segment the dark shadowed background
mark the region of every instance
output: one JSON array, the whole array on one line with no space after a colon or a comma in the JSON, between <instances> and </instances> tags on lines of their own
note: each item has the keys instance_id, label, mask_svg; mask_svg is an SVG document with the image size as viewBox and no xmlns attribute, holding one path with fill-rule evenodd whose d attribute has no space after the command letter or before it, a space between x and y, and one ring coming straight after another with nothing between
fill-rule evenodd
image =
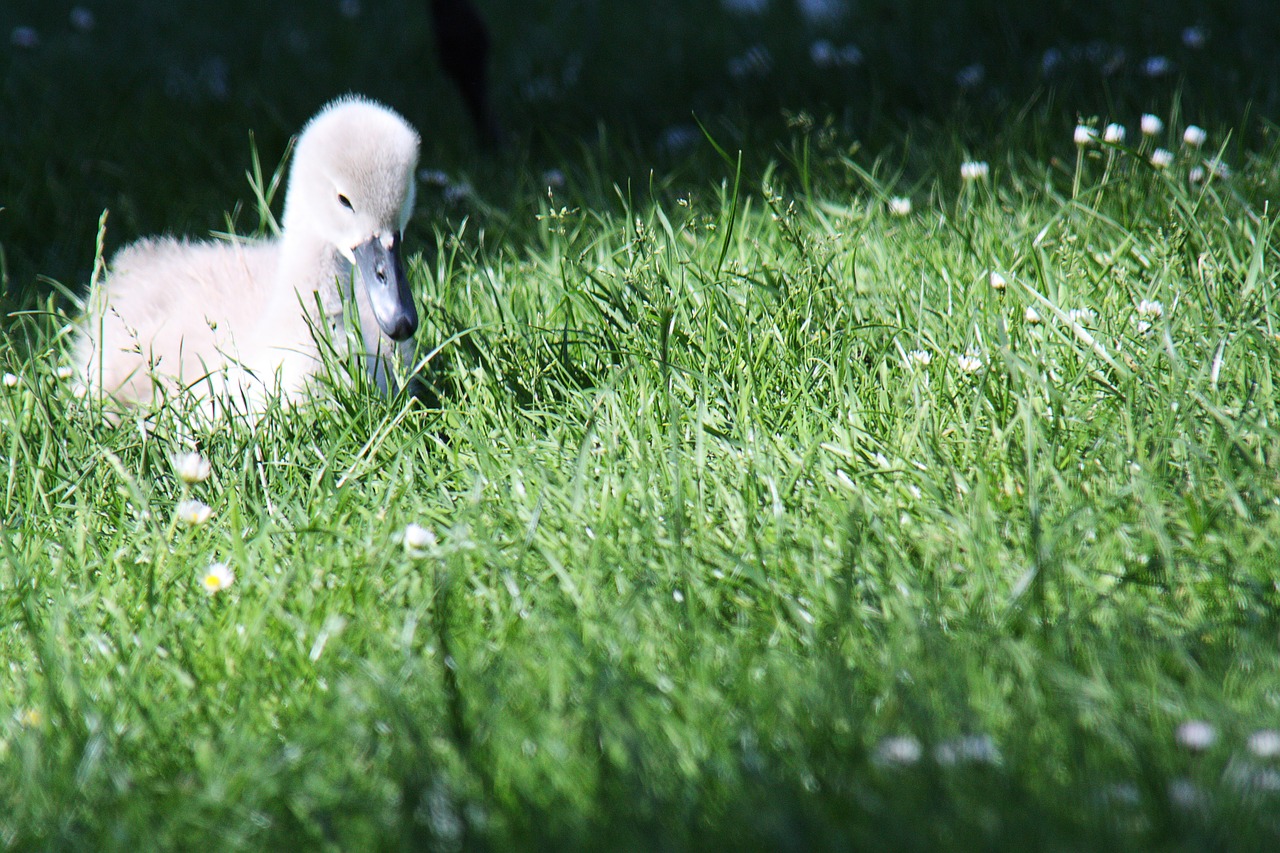
<instances>
[{"instance_id":1,"label":"dark shadowed background","mask_svg":"<svg viewBox=\"0 0 1280 853\"><path fill-rule=\"evenodd\" d=\"M318 0L297 3L7 0L0 14L0 228L5 310L23 306L48 289L40 275L80 288L91 271L98 218L109 209L108 250L140 235L161 231L199 234L227 226L228 210L242 231L256 226L231 209L249 196L243 174L250 164L250 131L268 173L279 163L291 134L325 101L342 92L359 91L401 110L424 134L423 166L465 175L501 207L501 192L549 169L571 170L580 144L618 149L619 182L652 166L693 168L709 150L692 118L696 115L726 147L744 148L757 162L774 158L799 113L825 123L872 151L889 144L927 144L929 129L945 124L979 145L994 134L1008 136L1023 110L1050 110L1067 129L1080 117L1178 111L1189 120L1235 130L1235 141L1269 132L1280 101L1280 17L1269 0L1222 2L942 2L938 0L475 0L492 33L492 96L508 141L502 151L481 151L458 94L439 69L426 0Z\"/></svg>"}]
</instances>

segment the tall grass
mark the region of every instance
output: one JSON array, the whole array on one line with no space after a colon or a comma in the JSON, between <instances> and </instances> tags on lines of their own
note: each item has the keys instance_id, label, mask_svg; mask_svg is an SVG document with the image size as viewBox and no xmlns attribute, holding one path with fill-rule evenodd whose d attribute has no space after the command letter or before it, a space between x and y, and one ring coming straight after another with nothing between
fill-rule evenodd
<instances>
[{"instance_id":1,"label":"tall grass","mask_svg":"<svg viewBox=\"0 0 1280 853\"><path fill-rule=\"evenodd\" d=\"M1074 200L1072 169L1008 154L984 182L958 183L960 158L939 147L932 173L904 189L883 162L799 130L792 146L807 165L740 173L732 156L715 177L612 187L593 151L568 164L567 186L513 201L525 242L493 239L484 210L441 221L435 246L410 266L429 319L422 341L446 395L432 409L339 383L325 403L208 430L174 404L144 420L109 427L53 373L66 339L47 314L18 318L6 348L4 521L1 836L9 846L627 847L702 846L960 849L989 846L1265 847L1274 842L1274 767L1277 505L1275 253L1269 215L1251 201L1264 164L1191 185L1192 151L1160 171L1136 148L1089 149ZM194 441L213 464L208 482L181 485L169 459ZM175 502L194 495L213 507L212 521L190 528L175 521ZM215 560L233 567L235 583L211 596L199 576ZM402 542L410 522L430 528L436 540L419 552ZM916 212L894 217L883 200L907 191Z\"/></svg>"},{"instance_id":2,"label":"tall grass","mask_svg":"<svg viewBox=\"0 0 1280 853\"><path fill-rule=\"evenodd\" d=\"M805 53L812 35L775 3L765 18L732 19L688 65L660 66L659 84L586 73L614 51L620 68L650 67L654 44L592 38L591 4L549 4L508 79L565 78L548 45L569 32L583 45L583 77L551 100L567 113L622 90L654 110L580 135L541 127L489 162L436 143L407 238L430 403L382 397L334 363L332 384L311 404L210 426L181 397L113 424L63 376L76 280L100 274L113 245L155 222L268 233L281 200L270 172L314 92L204 105L236 156L175 153L184 188L111 190L110 216L61 171L35 168L39 150L76 150L56 110L19 143L8 125L5 212L90 207L55 241L6 230L2 245L63 284L13 288L0 360L0 846L16 849L515 849L1273 849L1280 784L1280 672L1275 542L1280 538L1276 372L1280 346L1273 202L1277 157L1265 123L1213 121L1197 80L1228 80L1229 64L1172 92L1055 90L1004 100L999 66L982 92L905 117L875 99L911 87L896 58L906 25L869 4L839 26L876 22L889 71L869 71L871 100L845 112L780 82L777 100L679 73L776 34L775 64ZM141 85L129 111L142 153L169 150L162 96ZM1177 3L1166 25L1120 15L1114 41L1154 50L1176 35ZM1032 11L1004 29L910 30L931 46L1037 30ZM1074 146L1075 120L1127 123L1126 144ZM1251 45L1259 33L1224 29L1242 3L1205 24L1219 44ZM173 458L196 448L211 464L207 481L183 483ZM235 572L231 585L211 593L203 580L215 562ZM1141 137L1138 110L1158 111L1169 130ZM1190 120L1210 127L1203 150L1180 143ZM676 47L693 18L656 16ZM281 113L274 129L242 117L265 102ZM329 46L375 36L325 26ZM623 13L596 19L597 31L637 26ZM212 518L188 524L187 500L208 504ZM4 96L34 115L37 100L10 87ZM969 160L988 162L986 179L960 178ZM507 92L509 117L539 105ZM856 110L890 116L863 134ZM943 21L940 4L914 4L917 17ZM315 86L348 67L336 52Z\"/></svg>"}]
</instances>

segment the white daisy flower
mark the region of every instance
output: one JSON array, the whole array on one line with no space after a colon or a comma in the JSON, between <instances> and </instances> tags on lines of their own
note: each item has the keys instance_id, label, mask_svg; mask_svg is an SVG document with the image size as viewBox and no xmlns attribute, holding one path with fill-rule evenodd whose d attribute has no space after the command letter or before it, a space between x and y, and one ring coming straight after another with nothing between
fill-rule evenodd
<instances>
[{"instance_id":1,"label":"white daisy flower","mask_svg":"<svg viewBox=\"0 0 1280 853\"><path fill-rule=\"evenodd\" d=\"M933 354L927 350L912 350L906 354L906 365L910 368L926 368L933 363Z\"/></svg>"},{"instance_id":2,"label":"white daisy flower","mask_svg":"<svg viewBox=\"0 0 1280 853\"><path fill-rule=\"evenodd\" d=\"M418 174L418 180L429 186L444 188L450 185L451 180L447 172L439 169L421 169Z\"/></svg>"},{"instance_id":3,"label":"white daisy flower","mask_svg":"<svg viewBox=\"0 0 1280 853\"><path fill-rule=\"evenodd\" d=\"M70 23L74 29L86 33L93 30L96 22L95 17L92 11L82 6L77 6L71 9L69 16Z\"/></svg>"},{"instance_id":4,"label":"white daisy flower","mask_svg":"<svg viewBox=\"0 0 1280 853\"><path fill-rule=\"evenodd\" d=\"M956 84L962 89L969 90L979 87L985 78L985 67L980 63L975 63L961 69L955 76Z\"/></svg>"},{"instance_id":5,"label":"white daisy flower","mask_svg":"<svg viewBox=\"0 0 1280 853\"><path fill-rule=\"evenodd\" d=\"M1142 133L1147 136L1155 136L1163 132L1164 124L1162 120L1157 116L1153 114L1142 114L1140 124Z\"/></svg>"},{"instance_id":6,"label":"white daisy flower","mask_svg":"<svg viewBox=\"0 0 1280 853\"><path fill-rule=\"evenodd\" d=\"M1007 280L999 271L992 271L989 275L990 286L998 292L1003 292L1007 286Z\"/></svg>"},{"instance_id":7,"label":"white daisy flower","mask_svg":"<svg viewBox=\"0 0 1280 853\"><path fill-rule=\"evenodd\" d=\"M922 756L923 752L922 745L915 737L908 735L886 737L880 740L873 753L873 762L881 766L908 766L916 764Z\"/></svg>"},{"instance_id":8,"label":"white daisy flower","mask_svg":"<svg viewBox=\"0 0 1280 853\"><path fill-rule=\"evenodd\" d=\"M1188 720L1179 725L1176 731L1176 738L1179 744L1191 751L1196 752L1203 751L1213 746L1217 739L1217 732L1215 727L1206 721L1198 720Z\"/></svg>"},{"instance_id":9,"label":"white daisy flower","mask_svg":"<svg viewBox=\"0 0 1280 853\"><path fill-rule=\"evenodd\" d=\"M1157 55L1146 58L1141 65L1141 71L1143 75L1152 78L1164 77L1173 71L1173 63L1165 56Z\"/></svg>"},{"instance_id":10,"label":"white daisy flower","mask_svg":"<svg viewBox=\"0 0 1280 853\"><path fill-rule=\"evenodd\" d=\"M994 740L990 735L983 734L957 737L937 745L934 752L935 759L940 765L953 766L962 763L999 764L1001 760L1000 752Z\"/></svg>"},{"instance_id":11,"label":"white daisy flower","mask_svg":"<svg viewBox=\"0 0 1280 853\"><path fill-rule=\"evenodd\" d=\"M1163 148L1157 148L1152 152L1150 161L1153 166L1158 169L1164 169L1168 167L1173 163L1174 157L1171 152Z\"/></svg>"},{"instance_id":12,"label":"white daisy flower","mask_svg":"<svg viewBox=\"0 0 1280 853\"><path fill-rule=\"evenodd\" d=\"M40 42L40 38L38 32L35 28L28 26L18 26L11 31L10 42L12 46L25 49L33 49L39 46Z\"/></svg>"},{"instance_id":13,"label":"white daisy flower","mask_svg":"<svg viewBox=\"0 0 1280 853\"><path fill-rule=\"evenodd\" d=\"M932 355L928 351L916 349L907 353L906 359L908 368L921 367L926 367L932 362Z\"/></svg>"},{"instance_id":14,"label":"white daisy flower","mask_svg":"<svg viewBox=\"0 0 1280 853\"><path fill-rule=\"evenodd\" d=\"M406 553L415 559L427 556L437 543L437 538L433 531L416 523L411 523L404 528L403 541Z\"/></svg>"},{"instance_id":15,"label":"white daisy flower","mask_svg":"<svg viewBox=\"0 0 1280 853\"><path fill-rule=\"evenodd\" d=\"M981 371L984 365L982 361L977 355L971 354L962 354L957 357L957 366L962 373L972 375Z\"/></svg>"},{"instance_id":16,"label":"white daisy flower","mask_svg":"<svg viewBox=\"0 0 1280 853\"><path fill-rule=\"evenodd\" d=\"M15 374L9 372L5 372L0 380L6 388L15 388L20 382L20 378Z\"/></svg>"},{"instance_id":17,"label":"white daisy flower","mask_svg":"<svg viewBox=\"0 0 1280 853\"><path fill-rule=\"evenodd\" d=\"M1110 123L1104 128L1103 137L1104 142L1111 144L1123 144L1126 137L1126 129L1123 125L1116 123Z\"/></svg>"},{"instance_id":18,"label":"white daisy flower","mask_svg":"<svg viewBox=\"0 0 1280 853\"><path fill-rule=\"evenodd\" d=\"M193 499L187 499L178 502L175 508L175 515L178 520L189 526L198 526L208 521L212 514L212 508L201 501Z\"/></svg>"},{"instance_id":19,"label":"white daisy flower","mask_svg":"<svg viewBox=\"0 0 1280 853\"><path fill-rule=\"evenodd\" d=\"M1093 323L1097 317L1096 312L1087 307L1072 309L1067 313L1070 320L1080 325L1088 325Z\"/></svg>"},{"instance_id":20,"label":"white daisy flower","mask_svg":"<svg viewBox=\"0 0 1280 853\"><path fill-rule=\"evenodd\" d=\"M1183 136L1183 140L1186 145L1192 148L1200 148L1207 141L1207 132L1202 128L1196 125L1189 125L1185 130Z\"/></svg>"},{"instance_id":21,"label":"white daisy flower","mask_svg":"<svg viewBox=\"0 0 1280 853\"><path fill-rule=\"evenodd\" d=\"M175 454L171 460L178 478L184 483L189 485L202 482L208 479L211 474L211 463L196 451Z\"/></svg>"},{"instance_id":22,"label":"white daisy flower","mask_svg":"<svg viewBox=\"0 0 1280 853\"><path fill-rule=\"evenodd\" d=\"M1036 325L1041 323L1042 319L1038 311L1032 306L1028 306L1025 312L1024 317L1029 324Z\"/></svg>"},{"instance_id":23,"label":"white daisy flower","mask_svg":"<svg viewBox=\"0 0 1280 853\"><path fill-rule=\"evenodd\" d=\"M960 167L960 173L962 180L969 182L983 180L989 177L990 168L988 163L984 161L964 161Z\"/></svg>"},{"instance_id":24,"label":"white daisy flower","mask_svg":"<svg viewBox=\"0 0 1280 853\"><path fill-rule=\"evenodd\" d=\"M1280 731L1272 729L1254 731L1248 739L1248 748L1257 758L1273 758L1280 757Z\"/></svg>"},{"instance_id":25,"label":"white daisy flower","mask_svg":"<svg viewBox=\"0 0 1280 853\"><path fill-rule=\"evenodd\" d=\"M895 196L888 199L887 206L890 213L895 216L902 217L908 216L912 211L912 203L910 197L899 197Z\"/></svg>"},{"instance_id":26,"label":"white daisy flower","mask_svg":"<svg viewBox=\"0 0 1280 853\"><path fill-rule=\"evenodd\" d=\"M73 378L75 374L75 369L69 365L61 365L55 371L56 378L63 380Z\"/></svg>"},{"instance_id":27,"label":"white daisy flower","mask_svg":"<svg viewBox=\"0 0 1280 853\"><path fill-rule=\"evenodd\" d=\"M1156 300L1142 299L1137 306L1137 312L1139 316L1150 318L1158 318L1163 316L1164 310L1162 303Z\"/></svg>"},{"instance_id":28,"label":"white daisy flower","mask_svg":"<svg viewBox=\"0 0 1280 853\"><path fill-rule=\"evenodd\" d=\"M1097 131L1093 128L1083 124L1076 126L1073 135L1073 139L1075 144L1080 147L1085 147L1094 144L1097 140Z\"/></svg>"},{"instance_id":29,"label":"white daisy flower","mask_svg":"<svg viewBox=\"0 0 1280 853\"><path fill-rule=\"evenodd\" d=\"M221 562L216 562L209 565L202 573L200 577L200 582L207 594L213 595L226 589L234 583L235 576L228 564Z\"/></svg>"},{"instance_id":30,"label":"white daisy flower","mask_svg":"<svg viewBox=\"0 0 1280 853\"><path fill-rule=\"evenodd\" d=\"M1206 171L1201 165L1194 165L1188 172L1188 181L1192 184L1198 184L1203 182L1206 177Z\"/></svg>"}]
</instances>

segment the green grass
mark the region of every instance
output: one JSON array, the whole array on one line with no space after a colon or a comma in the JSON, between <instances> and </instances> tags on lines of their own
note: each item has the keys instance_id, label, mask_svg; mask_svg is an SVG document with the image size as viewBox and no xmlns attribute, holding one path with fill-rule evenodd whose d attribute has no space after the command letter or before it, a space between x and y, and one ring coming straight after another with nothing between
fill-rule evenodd
<instances>
[{"instance_id":1,"label":"green grass","mask_svg":"<svg viewBox=\"0 0 1280 853\"><path fill-rule=\"evenodd\" d=\"M113 427L56 372L67 344L66 297L28 293L0 343L0 424L0 846L15 849L1274 849L1280 763L1250 737L1280 727L1280 605L1275 544L1280 538L1280 313L1272 199L1277 159L1259 128L1215 125L1203 156L1177 145L1186 107L1170 92L1161 105L1176 163L1154 170L1129 112L1130 148L1076 150L1056 94L992 109L1022 119L985 138L973 123L919 118L873 144L795 109L788 129L750 128L733 109L706 118L710 135L687 160L666 159L630 139L661 123L524 145L488 164L460 155L449 170L477 187L458 204L425 186L408 242L421 250L409 267L425 310L421 344L444 395L433 408L339 383L322 401L249 424L202 426L182 402ZM213 464L209 481L183 486L170 460L194 441ZM1233 175L1192 185L1189 170L1223 151ZM192 528L174 520L178 501L205 500L214 517ZM235 583L210 596L199 579L211 562L229 563ZM417 556L402 541L411 522L432 529L437 542ZM1192 749L1179 728L1196 719L1213 725L1213 744ZM962 184L960 162L988 159L990 179ZM242 183L240 224L266 219ZM566 174L549 196L541 158ZM907 195L915 212L894 217L886 199Z\"/></svg>"}]
</instances>

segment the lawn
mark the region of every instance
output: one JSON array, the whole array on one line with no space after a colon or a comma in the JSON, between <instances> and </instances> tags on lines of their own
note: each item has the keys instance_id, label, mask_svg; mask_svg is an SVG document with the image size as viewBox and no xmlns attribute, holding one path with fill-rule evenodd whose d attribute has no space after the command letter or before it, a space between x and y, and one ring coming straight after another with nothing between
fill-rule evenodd
<instances>
[{"instance_id":1,"label":"lawn","mask_svg":"<svg viewBox=\"0 0 1280 853\"><path fill-rule=\"evenodd\" d=\"M1166 4L1158 22L1134 4L1113 9L1105 40L1078 3L1014 13L1000 4L864 3L836 18L773 4L481 3L495 27L495 93L511 138L500 152L477 151L458 100L433 67L426 14L409 2L156 7L139 2L96 5L91 28L54 3L17 2L0 11L0 36L25 26L1 58L0 241L5 297L0 375L0 847L7 849L257 849L1266 850L1280 848L1280 376L1275 117L1280 100L1266 4ZM115 248L152 231L265 233L284 196L270 190L290 135L326 98L352 88L387 100L424 131L424 174L406 245L424 322L418 338L440 396L428 405L342 380L307 406L209 426L182 400L111 424L62 369L78 296Z\"/></svg>"}]
</instances>

